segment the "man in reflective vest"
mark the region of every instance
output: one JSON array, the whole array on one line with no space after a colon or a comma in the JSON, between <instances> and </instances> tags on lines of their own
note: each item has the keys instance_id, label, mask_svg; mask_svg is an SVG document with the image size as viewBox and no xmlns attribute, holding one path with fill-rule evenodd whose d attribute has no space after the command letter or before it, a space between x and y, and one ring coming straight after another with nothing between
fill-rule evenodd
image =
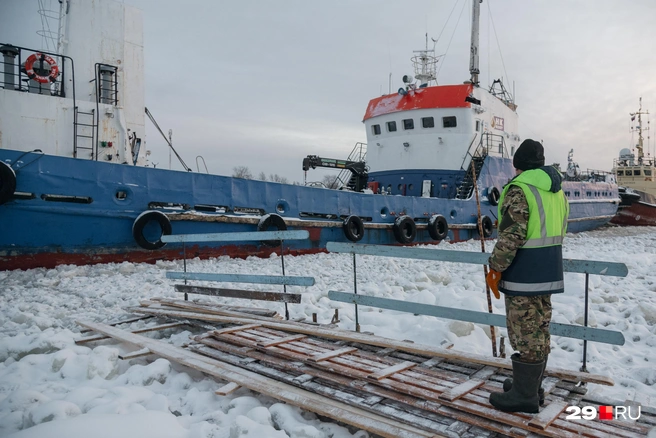
<instances>
[{"instance_id":1,"label":"man in reflective vest","mask_svg":"<svg viewBox=\"0 0 656 438\"><path fill-rule=\"evenodd\" d=\"M499 201L498 240L489 261L490 271L486 280L498 299L500 290L505 296L508 337L511 345L516 352L512 356L513 378L504 381L504 392L492 393L489 400L492 405L503 411L537 413L544 400L544 391L540 387L550 348L549 327L552 313L551 294L564 292L562 253L562 242L566 231L569 206L561 187L562 176L553 166L544 166L544 149L541 143L527 138L517 150L512 161L517 174L504 188Z\"/></svg>"}]
</instances>

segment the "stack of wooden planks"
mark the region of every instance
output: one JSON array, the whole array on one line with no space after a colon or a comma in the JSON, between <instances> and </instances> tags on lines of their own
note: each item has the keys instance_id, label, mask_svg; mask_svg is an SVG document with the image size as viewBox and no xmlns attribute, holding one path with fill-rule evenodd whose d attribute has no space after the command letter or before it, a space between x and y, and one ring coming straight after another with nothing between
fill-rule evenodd
<instances>
[{"instance_id":1,"label":"stack of wooden planks","mask_svg":"<svg viewBox=\"0 0 656 438\"><path fill-rule=\"evenodd\" d=\"M135 313L177 320L193 320L216 324L218 328L197 336L194 343L186 350L105 325L80 323L86 327L228 381L217 393L228 394L241 386L260 392L344 423L353 425L382 436L516 437L537 436L564 437L584 436L597 437L645 437L656 425L656 409L643 407L639 421L569 420L565 411L568 406L597 406L608 403L588 399L583 381L612 385L612 380L603 376L569 371L550 367L545 380L546 404L537 415L499 412L488 403L489 392L502 391L502 383L510 374L508 360L479 356L315 325L282 321L265 316L248 314L182 300L158 300L143 303L143 307L130 309Z\"/></svg>"}]
</instances>

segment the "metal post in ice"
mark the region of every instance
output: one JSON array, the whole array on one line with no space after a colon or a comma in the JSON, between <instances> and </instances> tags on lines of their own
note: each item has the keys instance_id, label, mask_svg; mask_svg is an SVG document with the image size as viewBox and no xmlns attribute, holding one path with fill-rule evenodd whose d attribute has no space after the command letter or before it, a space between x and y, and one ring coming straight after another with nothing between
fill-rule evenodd
<instances>
[{"instance_id":1,"label":"metal post in ice","mask_svg":"<svg viewBox=\"0 0 656 438\"><path fill-rule=\"evenodd\" d=\"M354 252L353 256L353 260L354 286L354 294L358 295L357 294L357 278L356 259L356 255ZM354 302L355 308L355 314L356 332L360 332L360 328L358 312L358 304Z\"/></svg>"},{"instance_id":2,"label":"metal post in ice","mask_svg":"<svg viewBox=\"0 0 656 438\"><path fill-rule=\"evenodd\" d=\"M186 267L186 245L184 241L183 244L183 266L185 274L187 272ZM187 301L188 301L188 294L186 291L184 294L184 300ZM185 277L184 282L185 286L187 284L187 280Z\"/></svg>"},{"instance_id":3,"label":"metal post in ice","mask_svg":"<svg viewBox=\"0 0 656 438\"><path fill-rule=\"evenodd\" d=\"M589 288L589 275L587 272L585 275L585 291L584 314L584 326L587 327L588 325L588 310ZM583 363L581 369L582 372L587 372L586 359L587 361L587 340L584 339L583 344Z\"/></svg>"},{"instance_id":4,"label":"metal post in ice","mask_svg":"<svg viewBox=\"0 0 656 438\"><path fill-rule=\"evenodd\" d=\"M284 255L284 242L281 238L280 242L281 252L281 253L282 275L285 276ZM285 314L286 320L289 320L289 315L288 306L287 302L284 303L285 307ZM286 293L286 284L283 284L283 292Z\"/></svg>"}]
</instances>

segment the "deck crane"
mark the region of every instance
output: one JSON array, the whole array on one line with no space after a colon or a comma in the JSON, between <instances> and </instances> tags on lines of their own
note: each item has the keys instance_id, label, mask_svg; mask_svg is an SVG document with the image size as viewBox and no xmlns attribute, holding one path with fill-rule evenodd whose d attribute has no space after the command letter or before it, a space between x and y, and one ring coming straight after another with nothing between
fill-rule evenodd
<instances>
[{"instance_id":1,"label":"deck crane","mask_svg":"<svg viewBox=\"0 0 656 438\"><path fill-rule=\"evenodd\" d=\"M310 168L314 169L318 167L328 168L343 169L347 170L351 172L351 177L346 183L342 182L345 186L354 191L359 192L363 191L367 187L368 171L365 161L354 161L324 158L314 155L309 155L303 159L303 169L306 173Z\"/></svg>"}]
</instances>

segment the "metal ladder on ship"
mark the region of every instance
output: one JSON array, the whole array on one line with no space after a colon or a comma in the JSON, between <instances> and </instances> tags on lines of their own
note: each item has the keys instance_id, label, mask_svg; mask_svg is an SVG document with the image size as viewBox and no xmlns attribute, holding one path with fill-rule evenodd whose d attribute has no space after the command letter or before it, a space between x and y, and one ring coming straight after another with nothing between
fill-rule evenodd
<instances>
[{"instance_id":1,"label":"metal ladder on ship","mask_svg":"<svg viewBox=\"0 0 656 438\"><path fill-rule=\"evenodd\" d=\"M95 115L95 109L92 109L88 112L80 111L77 105L74 109L74 145L73 158L79 158L80 150L89 150L91 155L87 158L98 160L95 153L96 149L95 137L97 129L97 125ZM91 117L91 123L82 123L79 119L87 119ZM89 136L89 130L91 131ZM83 145L80 145L81 141Z\"/></svg>"}]
</instances>

